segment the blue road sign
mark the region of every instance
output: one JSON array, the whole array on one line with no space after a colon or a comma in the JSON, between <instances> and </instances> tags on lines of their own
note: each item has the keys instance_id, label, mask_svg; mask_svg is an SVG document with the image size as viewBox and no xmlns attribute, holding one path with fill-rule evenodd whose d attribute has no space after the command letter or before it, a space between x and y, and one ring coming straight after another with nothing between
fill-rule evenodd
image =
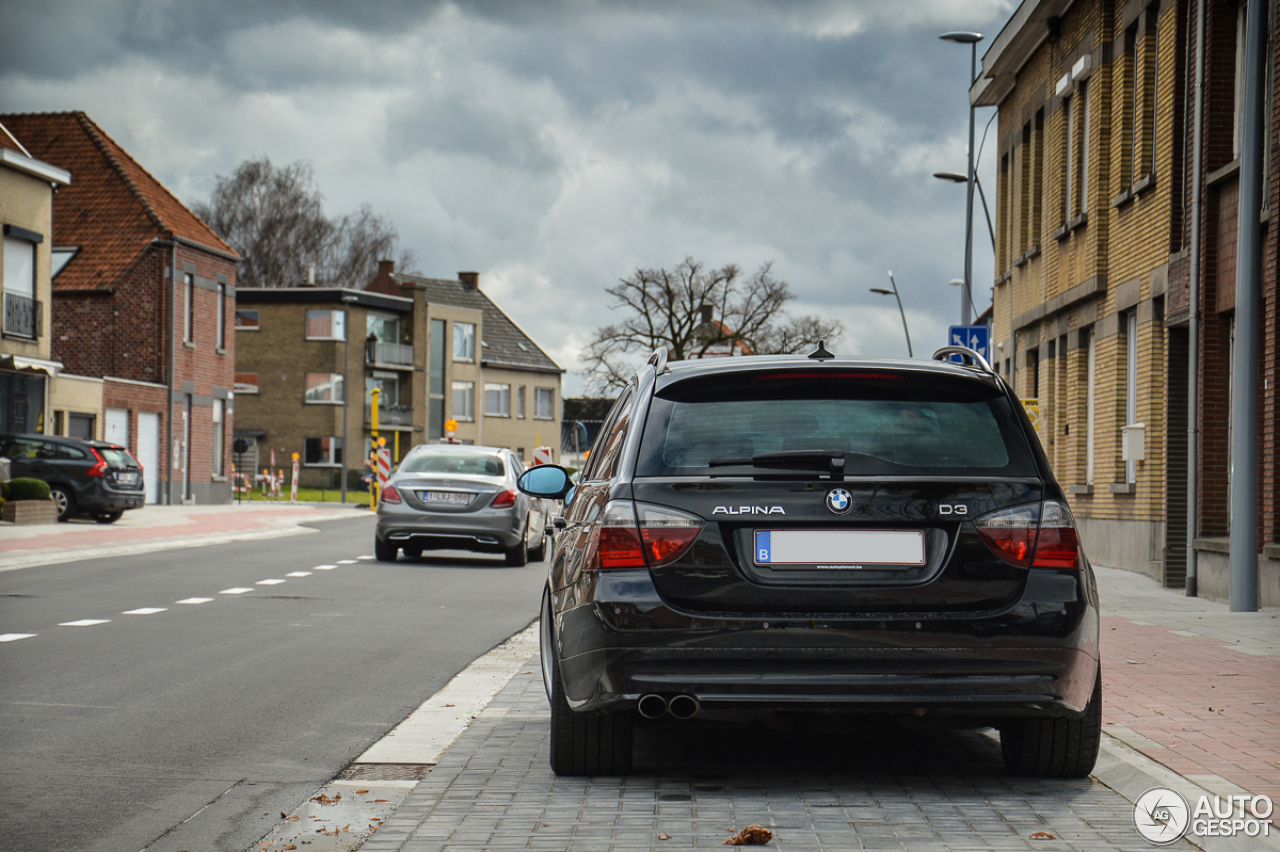
<instances>
[{"instance_id":1,"label":"blue road sign","mask_svg":"<svg viewBox=\"0 0 1280 852\"><path fill-rule=\"evenodd\" d=\"M949 326L947 345L962 346L975 350L989 363L991 359L990 348L990 328L985 325L972 325L968 326ZM959 363L963 362L961 356L952 355L949 360Z\"/></svg>"}]
</instances>

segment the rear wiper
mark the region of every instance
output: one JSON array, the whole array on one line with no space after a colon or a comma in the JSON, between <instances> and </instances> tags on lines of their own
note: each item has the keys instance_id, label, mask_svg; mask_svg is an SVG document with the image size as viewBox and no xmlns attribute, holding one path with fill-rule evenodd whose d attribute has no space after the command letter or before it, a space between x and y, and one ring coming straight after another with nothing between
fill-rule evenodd
<instances>
[{"instance_id":1,"label":"rear wiper","mask_svg":"<svg viewBox=\"0 0 1280 852\"><path fill-rule=\"evenodd\" d=\"M843 450L793 450L756 454L748 459L715 459L708 462L708 467L737 466L750 466L759 468L815 470L829 473L834 481L843 481L845 469L845 454Z\"/></svg>"}]
</instances>

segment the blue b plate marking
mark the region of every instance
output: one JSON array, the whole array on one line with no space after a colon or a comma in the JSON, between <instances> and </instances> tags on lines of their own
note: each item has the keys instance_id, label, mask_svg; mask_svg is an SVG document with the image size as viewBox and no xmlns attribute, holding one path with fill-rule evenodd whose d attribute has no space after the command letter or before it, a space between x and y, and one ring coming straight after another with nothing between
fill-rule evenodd
<instances>
[{"instance_id":1,"label":"blue b plate marking","mask_svg":"<svg viewBox=\"0 0 1280 852\"><path fill-rule=\"evenodd\" d=\"M771 560L771 546L770 531L755 531L755 547L756 551L755 562L758 564L768 564Z\"/></svg>"}]
</instances>

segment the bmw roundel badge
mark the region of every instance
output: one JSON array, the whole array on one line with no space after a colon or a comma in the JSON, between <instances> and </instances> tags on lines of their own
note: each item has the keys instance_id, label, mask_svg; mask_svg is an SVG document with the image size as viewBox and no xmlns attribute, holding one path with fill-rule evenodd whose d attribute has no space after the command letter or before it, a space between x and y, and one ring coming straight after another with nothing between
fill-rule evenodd
<instances>
[{"instance_id":1,"label":"bmw roundel badge","mask_svg":"<svg viewBox=\"0 0 1280 852\"><path fill-rule=\"evenodd\" d=\"M849 512L852 506L852 497L850 492L843 488L833 488L827 493L826 500L827 507L834 513L839 514L845 514Z\"/></svg>"}]
</instances>

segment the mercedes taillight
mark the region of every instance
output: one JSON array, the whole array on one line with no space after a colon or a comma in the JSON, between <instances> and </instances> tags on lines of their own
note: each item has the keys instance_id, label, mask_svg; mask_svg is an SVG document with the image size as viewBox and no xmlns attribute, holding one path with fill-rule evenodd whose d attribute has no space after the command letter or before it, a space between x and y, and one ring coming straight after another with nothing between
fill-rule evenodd
<instances>
[{"instance_id":1,"label":"mercedes taillight","mask_svg":"<svg viewBox=\"0 0 1280 852\"><path fill-rule=\"evenodd\" d=\"M1079 545L1074 521L1068 508L1057 501L1047 500L1040 504L1031 504L997 511L974 520L975 526L988 546L1004 560L1019 567L1074 568L1079 566Z\"/></svg>"}]
</instances>

